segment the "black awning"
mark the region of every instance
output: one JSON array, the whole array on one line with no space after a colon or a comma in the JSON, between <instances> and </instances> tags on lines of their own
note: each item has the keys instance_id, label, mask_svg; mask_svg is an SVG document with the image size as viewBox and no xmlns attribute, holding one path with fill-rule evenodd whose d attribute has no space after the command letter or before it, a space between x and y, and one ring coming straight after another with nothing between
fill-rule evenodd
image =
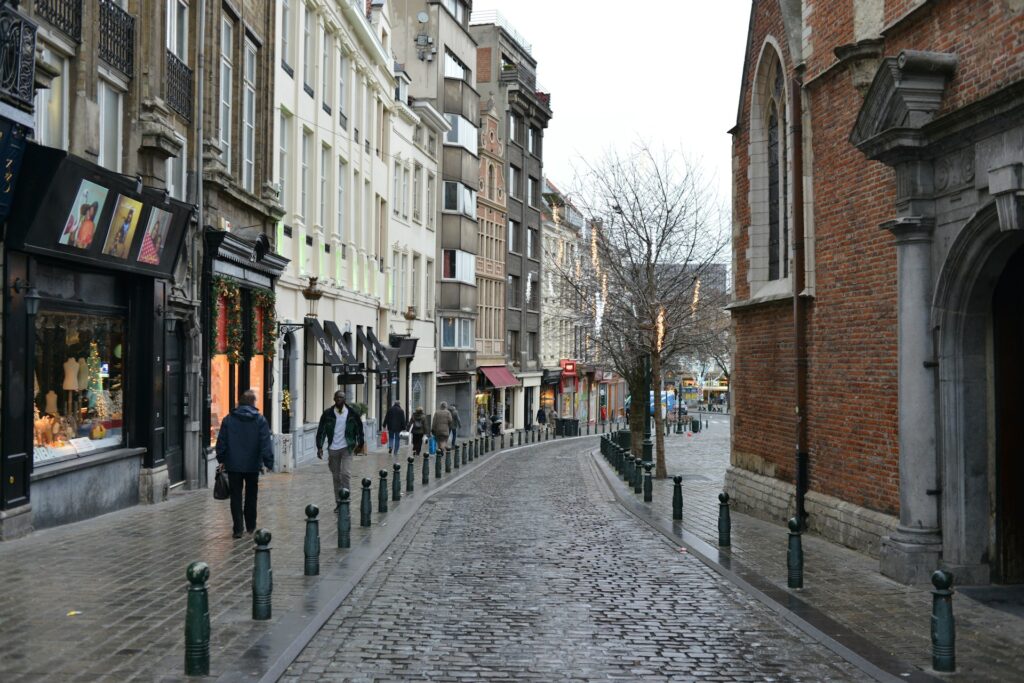
<instances>
[{"instance_id":1,"label":"black awning","mask_svg":"<svg viewBox=\"0 0 1024 683\"><path fill-rule=\"evenodd\" d=\"M324 354L325 364L331 366L333 372L342 374L345 370L345 365L341 359L334 350L331 344L328 340L319 322L316 318L307 317L305 320L306 328L311 331Z\"/></svg>"},{"instance_id":2,"label":"black awning","mask_svg":"<svg viewBox=\"0 0 1024 683\"><path fill-rule=\"evenodd\" d=\"M547 370L547 369L543 371L542 384L559 384L561 377L561 370Z\"/></svg>"},{"instance_id":3,"label":"black awning","mask_svg":"<svg viewBox=\"0 0 1024 683\"><path fill-rule=\"evenodd\" d=\"M377 339L372 330L368 329L364 334L362 328L357 328L357 335L359 339L369 351L375 362L375 368L370 371L383 372L387 372L391 370L388 358L383 347Z\"/></svg>"},{"instance_id":4,"label":"black awning","mask_svg":"<svg viewBox=\"0 0 1024 683\"><path fill-rule=\"evenodd\" d=\"M388 347L383 349L387 358L390 369L393 372L397 370L399 357L399 348Z\"/></svg>"},{"instance_id":5,"label":"black awning","mask_svg":"<svg viewBox=\"0 0 1024 683\"><path fill-rule=\"evenodd\" d=\"M400 358L414 358L417 346L418 339L414 338L402 338L399 343L397 357Z\"/></svg>"},{"instance_id":6,"label":"black awning","mask_svg":"<svg viewBox=\"0 0 1024 683\"><path fill-rule=\"evenodd\" d=\"M324 327L327 333L330 337L344 362L349 365L360 366L360 371L362 371L361 363L354 356L345 341L344 336L337 325L334 321L324 321Z\"/></svg>"}]
</instances>

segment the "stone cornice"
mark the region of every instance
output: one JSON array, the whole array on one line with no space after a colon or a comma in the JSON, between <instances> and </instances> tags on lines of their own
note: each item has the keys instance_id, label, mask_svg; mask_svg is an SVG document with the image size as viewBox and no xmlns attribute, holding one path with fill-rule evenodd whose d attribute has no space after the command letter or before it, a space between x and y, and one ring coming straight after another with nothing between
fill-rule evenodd
<instances>
[{"instance_id":1,"label":"stone cornice","mask_svg":"<svg viewBox=\"0 0 1024 683\"><path fill-rule=\"evenodd\" d=\"M923 216L908 216L894 219L881 224L880 228L892 232L897 244L926 243L931 243L935 225L934 218Z\"/></svg>"}]
</instances>

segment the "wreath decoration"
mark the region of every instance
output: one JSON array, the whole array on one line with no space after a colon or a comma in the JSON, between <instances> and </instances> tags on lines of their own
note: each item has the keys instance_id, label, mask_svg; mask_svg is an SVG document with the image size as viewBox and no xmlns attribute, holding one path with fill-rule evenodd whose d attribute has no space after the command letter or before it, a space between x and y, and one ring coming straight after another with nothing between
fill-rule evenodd
<instances>
[{"instance_id":1,"label":"wreath decoration","mask_svg":"<svg viewBox=\"0 0 1024 683\"><path fill-rule=\"evenodd\" d=\"M256 318L255 312L258 308L263 314L262 354L269 359L275 358L276 350L276 344L278 333L276 318L276 298L273 290L255 289L252 292L254 319Z\"/></svg>"},{"instance_id":2,"label":"wreath decoration","mask_svg":"<svg viewBox=\"0 0 1024 683\"><path fill-rule=\"evenodd\" d=\"M237 364L242 360L242 326L241 293L237 284L228 278L218 276L213 278L213 287L215 298L219 308L221 297L225 301L227 308L227 318L226 323L227 341L226 348L222 349L218 347L218 338L217 329L215 323L211 340L212 354L226 353L230 363ZM214 315L219 315L219 311Z\"/></svg>"}]
</instances>

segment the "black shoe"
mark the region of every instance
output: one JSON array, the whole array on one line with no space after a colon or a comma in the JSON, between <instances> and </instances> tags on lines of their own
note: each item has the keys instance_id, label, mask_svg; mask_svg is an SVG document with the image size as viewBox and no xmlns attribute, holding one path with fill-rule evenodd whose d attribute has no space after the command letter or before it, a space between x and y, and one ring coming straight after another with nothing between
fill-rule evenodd
<instances>
[{"instance_id":1,"label":"black shoe","mask_svg":"<svg viewBox=\"0 0 1024 683\"><path fill-rule=\"evenodd\" d=\"M234 531L232 535L233 539L238 539L242 538L243 534L242 531Z\"/></svg>"}]
</instances>

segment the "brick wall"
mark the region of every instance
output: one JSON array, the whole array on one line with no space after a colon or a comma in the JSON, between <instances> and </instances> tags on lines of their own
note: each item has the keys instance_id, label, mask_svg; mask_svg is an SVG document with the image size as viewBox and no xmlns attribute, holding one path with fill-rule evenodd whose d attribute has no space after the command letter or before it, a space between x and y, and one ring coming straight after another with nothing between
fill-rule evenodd
<instances>
[{"instance_id":1,"label":"brick wall","mask_svg":"<svg viewBox=\"0 0 1024 683\"><path fill-rule=\"evenodd\" d=\"M492 79L492 47L477 47L477 60L476 64L477 74L477 83L489 83Z\"/></svg>"}]
</instances>

